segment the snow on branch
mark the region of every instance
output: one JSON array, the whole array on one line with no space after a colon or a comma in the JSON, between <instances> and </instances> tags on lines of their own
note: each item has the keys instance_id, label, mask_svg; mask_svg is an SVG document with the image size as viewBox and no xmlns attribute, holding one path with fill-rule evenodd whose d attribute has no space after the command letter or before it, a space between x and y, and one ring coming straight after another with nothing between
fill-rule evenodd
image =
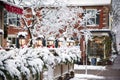
<instances>
[{"instance_id":1,"label":"snow on branch","mask_svg":"<svg viewBox=\"0 0 120 80\"><path fill-rule=\"evenodd\" d=\"M22 36L26 37L28 34L27 32L19 32L17 36L17 37Z\"/></svg>"}]
</instances>

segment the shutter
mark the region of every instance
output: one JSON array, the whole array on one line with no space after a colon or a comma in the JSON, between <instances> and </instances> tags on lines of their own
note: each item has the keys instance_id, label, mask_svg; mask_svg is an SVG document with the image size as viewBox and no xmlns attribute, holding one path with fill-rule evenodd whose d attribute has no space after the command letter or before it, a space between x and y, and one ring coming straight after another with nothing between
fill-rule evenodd
<instances>
[{"instance_id":1,"label":"shutter","mask_svg":"<svg viewBox=\"0 0 120 80\"><path fill-rule=\"evenodd\" d=\"M100 21L100 14L96 14L96 25L99 25Z\"/></svg>"}]
</instances>

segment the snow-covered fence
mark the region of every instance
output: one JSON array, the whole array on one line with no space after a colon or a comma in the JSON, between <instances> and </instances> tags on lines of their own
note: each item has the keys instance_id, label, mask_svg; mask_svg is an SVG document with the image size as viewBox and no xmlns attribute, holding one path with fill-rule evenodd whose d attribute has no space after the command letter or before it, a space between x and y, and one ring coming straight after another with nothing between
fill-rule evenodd
<instances>
[{"instance_id":1,"label":"snow-covered fence","mask_svg":"<svg viewBox=\"0 0 120 80\"><path fill-rule=\"evenodd\" d=\"M5 80L23 80L45 80L44 78L44 74L43 74L46 70L47 74L46 73L48 79L47 80L51 79L50 78L54 80L54 79L58 77L63 76L63 74L69 73L71 68L72 71L73 67L69 66L72 65L76 60L80 60L80 50L78 48L74 47L75 48L71 47L73 48L52 48L54 49L46 48L31 48L15 49L7 51L3 50L0 50L0 78L3 78ZM58 72L58 74L55 73ZM50 74L52 75L49 75Z\"/></svg>"}]
</instances>

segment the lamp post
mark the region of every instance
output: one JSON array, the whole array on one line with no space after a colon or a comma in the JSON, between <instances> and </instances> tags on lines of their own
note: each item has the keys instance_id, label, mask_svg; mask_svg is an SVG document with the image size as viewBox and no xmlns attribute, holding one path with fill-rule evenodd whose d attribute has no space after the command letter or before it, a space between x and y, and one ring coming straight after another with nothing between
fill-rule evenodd
<instances>
[{"instance_id":1,"label":"lamp post","mask_svg":"<svg viewBox=\"0 0 120 80\"><path fill-rule=\"evenodd\" d=\"M87 67L88 61L87 63L88 58L87 60L88 54L88 47L87 49L88 45L88 40L92 40L92 36L91 32L86 29L86 26L84 31L81 31L83 36L84 36L85 40L85 51L86 57L85 55L86 59L85 57L86 64L85 69L85 73L87 76Z\"/></svg>"}]
</instances>

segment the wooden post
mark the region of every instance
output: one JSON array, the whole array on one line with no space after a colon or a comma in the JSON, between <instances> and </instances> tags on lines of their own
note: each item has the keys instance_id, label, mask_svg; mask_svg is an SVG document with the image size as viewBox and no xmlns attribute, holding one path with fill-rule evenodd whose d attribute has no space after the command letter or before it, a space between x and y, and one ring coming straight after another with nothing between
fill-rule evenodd
<instances>
[{"instance_id":1,"label":"wooden post","mask_svg":"<svg viewBox=\"0 0 120 80\"><path fill-rule=\"evenodd\" d=\"M61 65L61 76L59 80L63 80L64 76L63 78L63 62Z\"/></svg>"},{"instance_id":2,"label":"wooden post","mask_svg":"<svg viewBox=\"0 0 120 80\"><path fill-rule=\"evenodd\" d=\"M43 80L43 72L44 71L40 72L40 80Z\"/></svg>"}]
</instances>

